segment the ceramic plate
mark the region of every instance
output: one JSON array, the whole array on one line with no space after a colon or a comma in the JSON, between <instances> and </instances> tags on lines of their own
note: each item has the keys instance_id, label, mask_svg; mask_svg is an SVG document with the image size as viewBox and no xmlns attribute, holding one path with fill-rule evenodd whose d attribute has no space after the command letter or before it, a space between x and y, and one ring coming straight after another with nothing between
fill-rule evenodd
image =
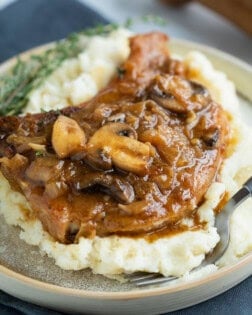
<instances>
[{"instance_id":1,"label":"ceramic plate","mask_svg":"<svg viewBox=\"0 0 252 315\"><path fill-rule=\"evenodd\" d=\"M7 226L1 216L0 243L0 289L24 300L50 308L70 313L74 312L90 314L158 314L176 310L190 306L206 300L219 294L234 286L252 274L252 252L234 264L223 268L205 277L186 282L167 285L157 288L151 288L139 289L129 284L121 284L114 280L110 280L101 276L92 274L90 270L78 271L65 271L54 265L54 261L46 256L42 256L36 247L28 245L19 239L19 228ZM173 40L169 44L171 51L183 55L190 50L199 50L207 55L215 67L225 72L235 84L240 96L243 118L250 125L252 120L252 67L245 63L227 54L205 46L181 40ZM4 72L13 62L12 60L0 66L0 73ZM23 55L27 56L32 52L28 52ZM40 47L36 51L44 49Z\"/></svg>"}]
</instances>

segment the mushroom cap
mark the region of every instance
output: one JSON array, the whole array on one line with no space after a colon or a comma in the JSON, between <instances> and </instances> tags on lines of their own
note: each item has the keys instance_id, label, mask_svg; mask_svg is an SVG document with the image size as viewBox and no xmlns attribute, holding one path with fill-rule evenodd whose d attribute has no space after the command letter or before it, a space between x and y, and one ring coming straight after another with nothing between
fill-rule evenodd
<instances>
[{"instance_id":1,"label":"mushroom cap","mask_svg":"<svg viewBox=\"0 0 252 315\"><path fill-rule=\"evenodd\" d=\"M92 173L89 173L81 177L81 180L73 184L77 190L92 189L97 188L113 197L117 201L124 204L129 204L134 200L135 196L134 190L131 184L126 180L116 175L112 174L107 174L103 172L96 172Z\"/></svg>"},{"instance_id":2,"label":"mushroom cap","mask_svg":"<svg viewBox=\"0 0 252 315\"><path fill-rule=\"evenodd\" d=\"M97 130L90 139L87 144L87 151L86 158L88 163L96 169L109 170L115 166L122 170L135 173L139 175L143 175L147 172L148 165L151 159L152 151L149 145L141 142L137 140L137 133L132 127L125 123L120 123L108 123Z\"/></svg>"},{"instance_id":3,"label":"mushroom cap","mask_svg":"<svg viewBox=\"0 0 252 315\"><path fill-rule=\"evenodd\" d=\"M150 87L150 97L160 105L165 108L173 112L180 113L186 113L190 111L199 111L201 110L212 102L210 95L207 89L200 84L189 80L184 79L179 76L175 75L157 75L153 81Z\"/></svg>"}]
</instances>

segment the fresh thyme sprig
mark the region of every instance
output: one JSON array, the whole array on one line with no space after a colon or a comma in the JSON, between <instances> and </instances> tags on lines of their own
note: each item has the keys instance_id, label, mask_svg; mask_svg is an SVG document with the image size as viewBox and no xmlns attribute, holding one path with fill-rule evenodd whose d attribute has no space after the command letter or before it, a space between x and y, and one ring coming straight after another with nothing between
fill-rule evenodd
<instances>
[{"instance_id":1,"label":"fresh thyme sprig","mask_svg":"<svg viewBox=\"0 0 252 315\"><path fill-rule=\"evenodd\" d=\"M16 64L9 72L0 77L0 115L13 115L21 113L23 108L26 106L29 100L30 93L36 88L40 86L48 76L60 66L64 60L75 57L83 50L82 36L88 36L101 35L105 36L109 34L120 27L124 27L128 28L138 21L142 22L154 23L162 26L164 21L162 18L151 15L147 15L142 17L133 19L129 19L124 23L120 25L118 24L98 25L92 28L89 28L79 32L71 34L65 39L57 42L55 45L38 55L32 55L29 59L24 61L18 58Z\"/></svg>"},{"instance_id":2,"label":"fresh thyme sprig","mask_svg":"<svg viewBox=\"0 0 252 315\"><path fill-rule=\"evenodd\" d=\"M81 43L81 36L106 35L120 26L113 24L108 25L98 25L94 28L90 28L80 32L71 34L67 38L56 43L53 47L38 55L32 55L26 62L18 58L16 64L9 73L0 77L0 115L10 115L19 114L28 102L30 92L41 85L45 79L47 77L62 64L64 60L75 57L83 50L83 46Z\"/></svg>"},{"instance_id":3,"label":"fresh thyme sprig","mask_svg":"<svg viewBox=\"0 0 252 315\"><path fill-rule=\"evenodd\" d=\"M53 72L65 59L73 57L79 51L76 37L71 37L63 41L57 43L55 47L47 49L43 54L31 56L27 61L18 60L16 64L9 74L0 78L0 115L11 115L20 113L28 101L28 97L30 92L41 84L45 78Z\"/></svg>"}]
</instances>

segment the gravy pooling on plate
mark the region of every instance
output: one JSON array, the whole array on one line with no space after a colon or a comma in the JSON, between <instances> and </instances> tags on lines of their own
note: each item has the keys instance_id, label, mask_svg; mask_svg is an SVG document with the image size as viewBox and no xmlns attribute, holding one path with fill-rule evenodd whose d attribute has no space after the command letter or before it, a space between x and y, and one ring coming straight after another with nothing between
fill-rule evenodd
<instances>
[{"instance_id":1,"label":"gravy pooling on plate","mask_svg":"<svg viewBox=\"0 0 252 315\"><path fill-rule=\"evenodd\" d=\"M78 242L79 237L105 236L114 234L132 236L173 228L183 219L194 212L219 170L228 141L228 125L226 115L221 106L214 102L206 89L201 85L186 79L186 73L181 62L170 59L167 47L167 36L161 33L155 32L130 38L130 56L120 68L117 75L106 88L90 101L79 106L40 114L0 118L0 141L1 171L13 188L24 195L45 229L55 238L62 243Z\"/></svg>"}]
</instances>

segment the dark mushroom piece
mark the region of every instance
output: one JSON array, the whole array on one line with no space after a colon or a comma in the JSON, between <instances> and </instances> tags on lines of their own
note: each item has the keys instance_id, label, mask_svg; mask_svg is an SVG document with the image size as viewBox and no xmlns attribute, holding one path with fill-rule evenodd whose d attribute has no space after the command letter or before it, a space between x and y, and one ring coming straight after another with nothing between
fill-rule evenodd
<instances>
[{"instance_id":1,"label":"dark mushroom piece","mask_svg":"<svg viewBox=\"0 0 252 315\"><path fill-rule=\"evenodd\" d=\"M184 114L190 111L199 111L211 103L211 98L209 92L201 84L187 80L175 75L158 75L154 80L150 88L149 96L161 106L173 112L180 113Z\"/></svg>"},{"instance_id":2,"label":"dark mushroom piece","mask_svg":"<svg viewBox=\"0 0 252 315\"><path fill-rule=\"evenodd\" d=\"M114 175L106 174L99 172L94 172L96 173L87 174L81 177L81 179L74 184L75 189L80 190L92 188L97 189L111 196L120 203L127 204L131 203L134 200L135 196L134 190L130 183L124 179Z\"/></svg>"},{"instance_id":3,"label":"dark mushroom piece","mask_svg":"<svg viewBox=\"0 0 252 315\"><path fill-rule=\"evenodd\" d=\"M220 131L217 129L213 129L215 130L210 130L205 133L202 137L202 139L206 146L210 148L214 148L217 144L220 136Z\"/></svg>"},{"instance_id":4,"label":"dark mushroom piece","mask_svg":"<svg viewBox=\"0 0 252 315\"><path fill-rule=\"evenodd\" d=\"M150 145L141 142L137 140L137 132L131 127L124 123L108 123L96 131L87 144L86 157L86 162L96 169L103 170L111 170L114 166L122 170L135 173L139 175L143 175L146 173L150 159L153 154L153 151Z\"/></svg>"}]
</instances>

